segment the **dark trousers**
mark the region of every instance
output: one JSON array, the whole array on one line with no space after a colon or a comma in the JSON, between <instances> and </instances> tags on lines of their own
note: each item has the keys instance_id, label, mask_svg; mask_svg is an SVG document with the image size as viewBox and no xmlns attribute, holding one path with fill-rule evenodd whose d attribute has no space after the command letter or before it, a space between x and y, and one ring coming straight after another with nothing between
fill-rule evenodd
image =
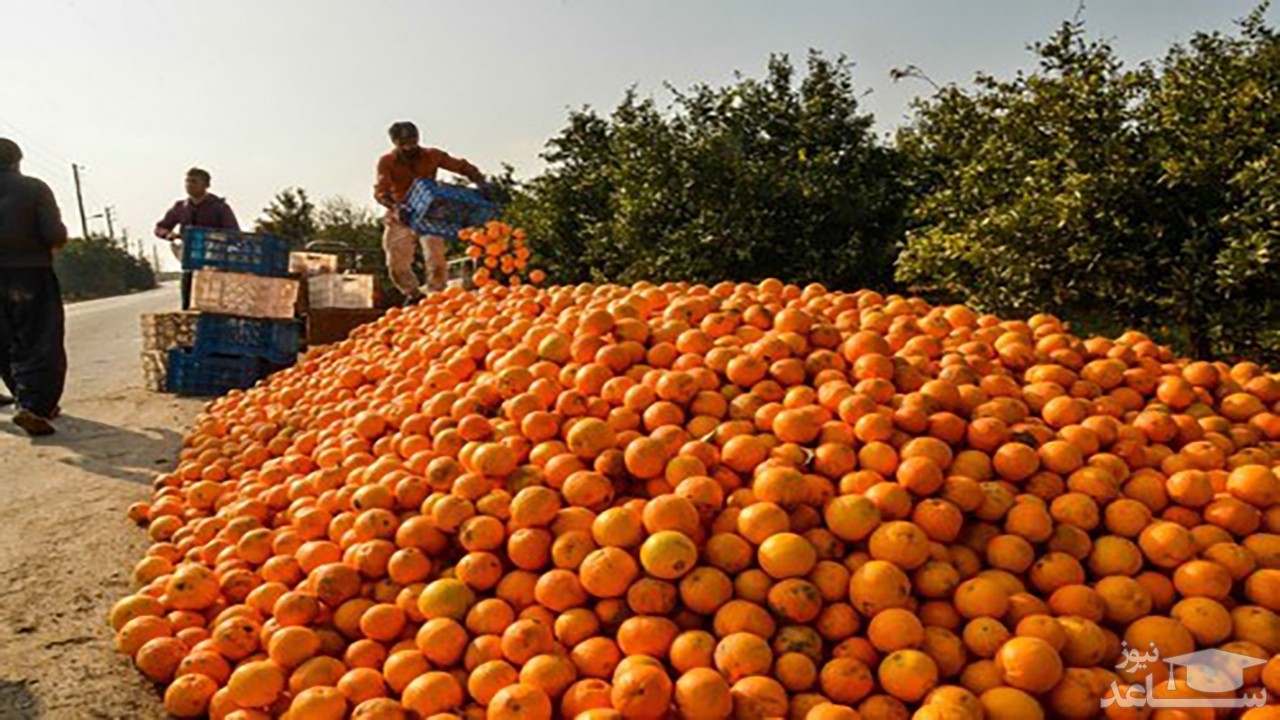
<instances>
[{"instance_id":1,"label":"dark trousers","mask_svg":"<svg viewBox=\"0 0 1280 720\"><path fill-rule=\"evenodd\" d=\"M193 271L183 271L181 277L181 306L182 310L189 310L191 305L191 299L193 283Z\"/></svg>"},{"instance_id":2,"label":"dark trousers","mask_svg":"<svg viewBox=\"0 0 1280 720\"><path fill-rule=\"evenodd\" d=\"M64 345L65 319L59 283L53 270L49 268L0 268L0 376L15 396L19 406L43 417L49 417L59 404L65 385L67 359Z\"/></svg>"}]
</instances>

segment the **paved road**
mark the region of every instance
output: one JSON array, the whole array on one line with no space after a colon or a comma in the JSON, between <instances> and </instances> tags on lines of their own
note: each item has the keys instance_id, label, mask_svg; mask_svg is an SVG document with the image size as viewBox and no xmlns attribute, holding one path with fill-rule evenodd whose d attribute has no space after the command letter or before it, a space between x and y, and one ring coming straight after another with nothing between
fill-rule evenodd
<instances>
[{"instance_id":1,"label":"paved road","mask_svg":"<svg viewBox=\"0 0 1280 720\"><path fill-rule=\"evenodd\" d=\"M180 302L177 283L167 283L159 289L139 294L76 303L67 307L67 340L69 359L69 379L66 406L71 409L78 400L95 399L130 388L141 388L142 380L138 359L141 351L140 314L179 310Z\"/></svg>"},{"instance_id":2,"label":"paved road","mask_svg":"<svg viewBox=\"0 0 1280 720\"><path fill-rule=\"evenodd\" d=\"M148 497L156 471L172 465L186 428L202 403L144 392L139 362L141 313L178 309L177 286L169 285L152 292L76 304L68 307L69 384L56 436L34 441L21 434L0 412L0 719L17 720L36 718L95 718L140 720L165 717L159 707L157 690L116 653L104 617L115 600L131 591L129 574L147 546L146 534L123 517L128 504Z\"/></svg>"}]
</instances>

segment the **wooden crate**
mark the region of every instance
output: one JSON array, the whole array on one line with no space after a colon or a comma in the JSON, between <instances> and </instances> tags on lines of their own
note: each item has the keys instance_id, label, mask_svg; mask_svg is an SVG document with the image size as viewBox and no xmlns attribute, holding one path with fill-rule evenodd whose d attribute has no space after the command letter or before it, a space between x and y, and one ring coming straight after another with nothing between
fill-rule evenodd
<instances>
[{"instance_id":1,"label":"wooden crate","mask_svg":"<svg viewBox=\"0 0 1280 720\"><path fill-rule=\"evenodd\" d=\"M339 258L337 254L296 251L289 254L289 273L304 276L311 276L338 272Z\"/></svg>"},{"instance_id":2,"label":"wooden crate","mask_svg":"<svg viewBox=\"0 0 1280 720\"><path fill-rule=\"evenodd\" d=\"M144 350L141 355L141 365L143 372L144 386L146 390L153 392L166 392L168 365L168 351Z\"/></svg>"},{"instance_id":3,"label":"wooden crate","mask_svg":"<svg viewBox=\"0 0 1280 720\"><path fill-rule=\"evenodd\" d=\"M203 312L264 319L289 319L295 317L299 291L299 281L293 279L266 277L236 273L207 270L195 272L192 295L192 307Z\"/></svg>"},{"instance_id":4,"label":"wooden crate","mask_svg":"<svg viewBox=\"0 0 1280 720\"><path fill-rule=\"evenodd\" d=\"M374 276L362 274L326 274L308 278L308 313L318 309L334 308L367 309L374 307Z\"/></svg>"},{"instance_id":5,"label":"wooden crate","mask_svg":"<svg viewBox=\"0 0 1280 720\"><path fill-rule=\"evenodd\" d=\"M475 290L475 285L473 279L477 266L476 261L469 257L463 257L448 261L447 268L447 287L460 287L465 290Z\"/></svg>"},{"instance_id":6,"label":"wooden crate","mask_svg":"<svg viewBox=\"0 0 1280 720\"><path fill-rule=\"evenodd\" d=\"M318 346L340 341L347 338L351 331L362 325L375 320L386 311L376 309L324 308L326 309L314 309L308 312L306 319L306 341L309 346Z\"/></svg>"},{"instance_id":7,"label":"wooden crate","mask_svg":"<svg viewBox=\"0 0 1280 720\"><path fill-rule=\"evenodd\" d=\"M141 315L141 326L143 350L164 352L175 347L189 347L194 343L195 326L199 313L188 311L161 313L149 313Z\"/></svg>"}]
</instances>

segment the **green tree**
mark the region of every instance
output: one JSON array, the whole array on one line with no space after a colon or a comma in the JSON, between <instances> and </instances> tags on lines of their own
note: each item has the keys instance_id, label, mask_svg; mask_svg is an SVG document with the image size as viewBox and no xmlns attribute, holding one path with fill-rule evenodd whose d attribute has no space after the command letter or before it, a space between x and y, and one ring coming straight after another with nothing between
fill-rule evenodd
<instances>
[{"instance_id":1,"label":"green tree","mask_svg":"<svg viewBox=\"0 0 1280 720\"><path fill-rule=\"evenodd\" d=\"M263 211L263 216L255 223L255 231L274 235L288 241L291 247L300 248L315 237L317 231L316 208L304 188L293 187L282 190Z\"/></svg>"},{"instance_id":2,"label":"green tree","mask_svg":"<svg viewBox=\"0 0 1280 720\"><path fill-rule=\"evenodd\" d=\"M547 171L521 186L508 209L510 217L530 233L538 262L562 281L658 278L709 281L776 276L799 282L819 281L838 286L883 286L891 282L906 200L898 153L876 140L870 115L861 113L849 63L811 52L802 78L785 56L773 56L763 79L743 78L723 88L700 85L683 92L671 89L675 100L665 109L631 89L608 118L588 108L570 114L567 125L546 147Z\"/></svg>"},{"instance_id":3,"label":"green tree","mask_svg":"<svg viewBox=\"0 0 1280 720\"><path fill-rule=\"evenodd\" d=\"M899 134L898 145L911 161L910 184L917 195L907 247L898 262L897 279L926 292L970 302L987 311L1022 314L1049 310L1103 328L1134 324L1201 357L1251 355L1259 359L1280 358L1276 284L1280 277L1280 246L1276 221L1280 118L1280 57L1274 32L1263 23L1261 7L1241 23L1239 34L1197 33L1188 44L1174 46L1161 61L1125 69L1108 43L1088 39L1080 22L1067 23L1047 41L1032 46L1039 67L1004 80L980 74L971 88L945 87L917 105L913 123Z\"/></svg>"},{"instance_id":4,"label":"green tree","mask_svg":"<svg viewBox=\"0 0 1280 720\"><path fill-rule=\"evenodd\" d=\"M314 237L324 250L348 249L350 266L358 272L386 275L382 247L382 222L379 215L365 206L358 205L345 198L333 197L323 201L316 214L315 221L316 229Z\"/></svg>"},{"instance_id":5,"label":"green tree","mask_svg":"<svg viewBox=\"0 0 1280 720\"><path fill-rule=\"evenodd\" d=\"M1143 89L1140 75L1124 70L1108 43L1085 40L1080 23L1066 23L1049 41L1032 46L1040 61L1037 71L1005 80L979 73L972 89L948 86L916 105L913 122L898 135L898 145L913 161L912 185L918 196L907 247L898 262L897 279L933 293L963 299L992 312L1024 314L1045 310L1080 311L1116 302L1115 313L1138 318L1145 303L1123 291L1141 273L1145 228L1134 220L1130 208L1144 204L1142 140L1132 121L1132 107Z\"/></svg>"},{"instance_id":6,"label":"green tree","mask_svg":"<svg viewBox=\"0 0 1280 720\"><path fill-rule=\"evenodd\" d=\"M379 216L367 207L358 205L345 198L333 197L323 201L315 215L314 224L316 229L314 234L316 239L328 242L341 243L352 248L365 249L381 249L382 224Z\"/></svg>"},{"instance_id":7,"label":"green tree","mask_svg":"<svg viewBox=\"0 0 1280 720\"><path fill-rule=\"evenodd\" d=\"M553 279L564 282L579 281L593 277L592 269L600 264L588 254L588 249L603 244L602 237L607 239L610 201L614 186L606 171L609 157L609 122L586 108L570 113L568 125L549 141L542 157L550 166L548 171L522 184L510 182L504 184L509 190L510 201L505 205L508 216L529 233L536 256L536 263L547 270Z\"/></svg>"},{"instance_id":8,"label":"green tree","mask_svg":"<svg viewBox=\"0 0 1280 720\"><path fill-rule=\"evenodd\" d=\"M156 288L157 284L155 273L149 263L133 256L110 240L100 236L92 236L87 239L73 238L61 249L55 253L55 267L65 298L73 300L82 300L113 296Z\"/></svg>"},{"instance_id":9,"label":"green tree","mask_svg":"<svg viewBox=\"0 0 1280 720\"><path fill-rule=\"evenodd\" d=\"M1150 209L1158 218L1159 252L1153 256L1159 276L1165 278L1158 308L1178 323L1194 352L1202 356L1215 352L1229 356L1280 359L1280 37L1264 23L1262 5L1241 22L1239 34L1198 33L1186 44L1173 47L1162 61L1145 104L1139 110L1139 121L1149 137L1146 148L1154 167Z\"/></svg>"}]
</instances>

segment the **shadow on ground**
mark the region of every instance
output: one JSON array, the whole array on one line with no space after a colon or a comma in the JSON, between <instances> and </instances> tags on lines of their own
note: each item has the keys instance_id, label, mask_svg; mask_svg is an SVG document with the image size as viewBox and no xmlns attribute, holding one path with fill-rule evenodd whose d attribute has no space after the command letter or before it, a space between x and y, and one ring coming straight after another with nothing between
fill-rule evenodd
<instances>
[{"instance_id":1,"label":"shadow on ground","mask_svg":"<svg viewBox=\"0 0 1280 720\"><path fill-rule=\"evenodd\" d=\"M0 718L7 720L34 720L40 716L40 702L30 689L28 682L15 682L0 678Z\"/></svg>"},{"instance_id":2,"label":"shadow on ground","mask_svg":"<svg viewBox=\"0 0 1280 720\"><path fill-rule=\"evenodd\" d=\"M137 430L110 425L78 416L64 414L55 423L58 433L48 437L29 439L35 447L60 448L71 455L58 458L58 462L77 467L91 473L139 484L150 485L158 472L171 465L182 442L182 435L169 428L151 428ZM25 433L6 419L0 422L0 432L24 438Z\"/></svg>"}]
</instances>

